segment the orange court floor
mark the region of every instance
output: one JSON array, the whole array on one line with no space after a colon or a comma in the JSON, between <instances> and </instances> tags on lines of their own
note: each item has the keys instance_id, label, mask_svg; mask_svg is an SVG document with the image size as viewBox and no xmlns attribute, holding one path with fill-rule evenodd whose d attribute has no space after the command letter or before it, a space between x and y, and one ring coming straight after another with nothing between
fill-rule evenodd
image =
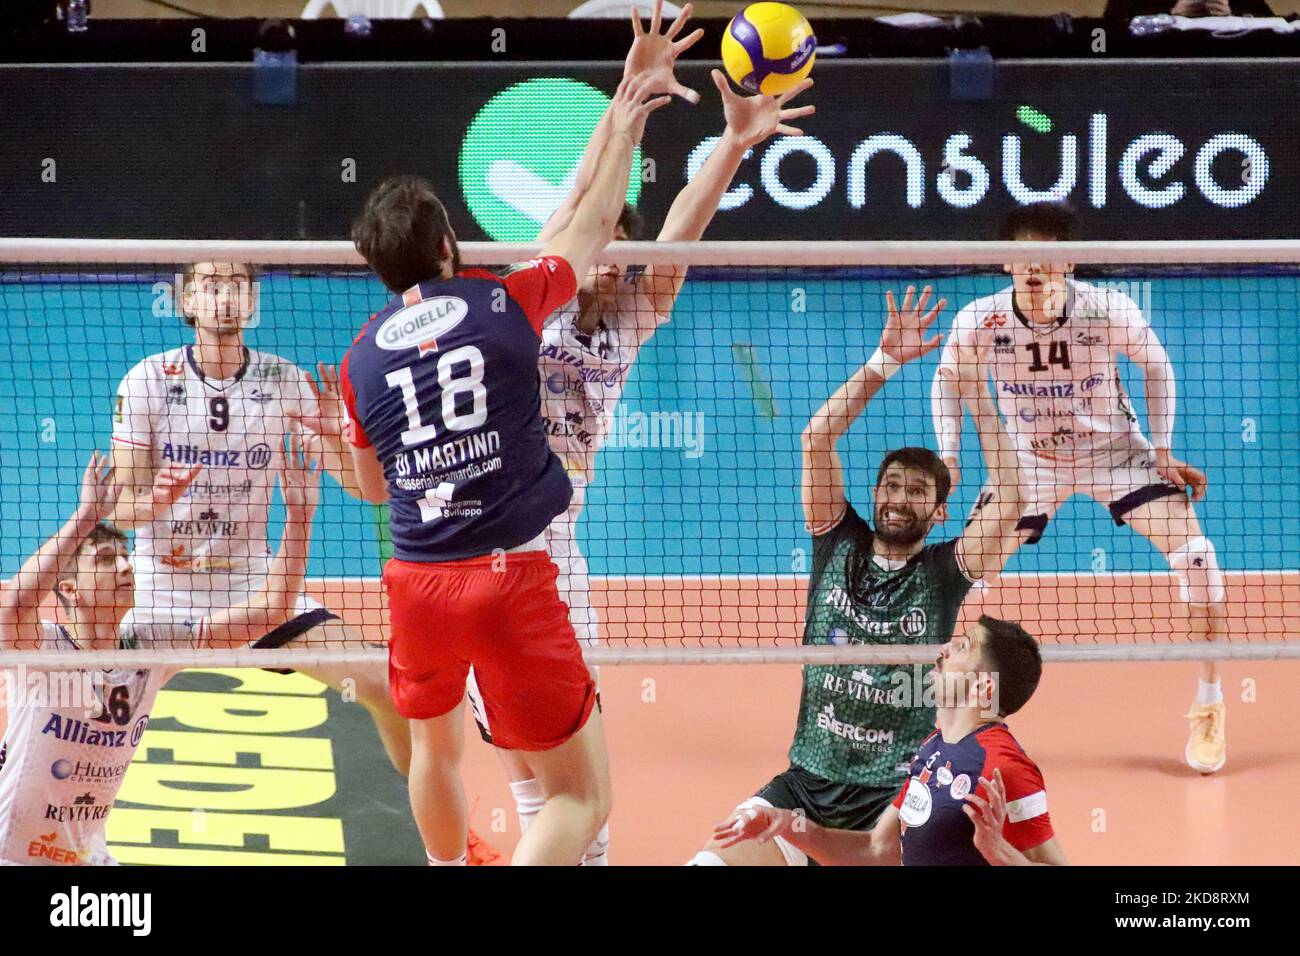
<instances>
[{"instance_id":1,"label":"orange court floor","mask_svg":"<svg viewBox=\"0 0 1300 956\"><path fill-rule=\"evenodd\" d=\"M1070 862L1087 865L1278 865L1300 863L1300 828L1274 820L1260 808L1294 802L1269 796L1300 793L1300 661L1240 661L1220 665L1227 710L1228 765L1214 776L1201 776L1182 760L1189 725L1184 717L1197 690L1197 663L1061 663L1047 666L1034 698L1009 726L1045 775L1053 822ZM642 665L603 666L600 680L614 791L610 860L613 865L679 865L691 858L730 810L784 768L800 696L800 668L789 665ZM725 635L788 638L799 633L806 582L791 579L630 579L593 582L593 595L610 645L726 643ZM1021 621L1046 644L1186 643L1185 613L1169 575L1077 576L1008 578L966 602L963 621L985 612ZM1299 637L1300 579L1293 573L1242 573L1230 577L1229 620L1231 639L1282 641ZM474 828L507 857L519 835L511 795L495 753L479 742L471 724L464 771ZM1019 600L1031 586L1037 601Z\"/></svg>"},{"instance_id":2,"label":"orange court floor","mask_svg":"<svg viewBox=\"0 0 1300 956\"><path fill-rule=\"evenodd\" d=\"M1300 661L1232 661L1221 666L1227 713L1228 763L1220 773L1204 777L1185 766L1186 712L1196 691L1196 663L1049 663L1034 699L1010 721L1012 731L1045 775L1053 824L1071 863L1090 865L1275 865L1300 863L1300 828L1266 811L1291 806L1300 787L1300 749L1293 730L1300 722ZM800 695L800 668L792 665L623 665L602 667L601 690L614 791L610 857L612 865L679 865L691 858L732 808L784 768ZM796 643L802 618L804 581L790 579L623 579L593 583L593 597L610 647ZM1021 620L1047 644L1185 644L1185 621L1168 577L1135 575L1104 580L1086 576L1004 582L966 602L964 621L983 611ZM1229 617L1232 642L1297 640L1300 579L1289 574L1236 574L1229 582ZM464 774L473 828L508 859L519 834L512 799L502 767L468 722ZM382 633L382 594L376 581L321 581L309 589L372 638ZM394 779L381 781L368 770L339 777L339 801L360 806L383 803L385 813L407 816L403 786L378 753L362 755ZM380 747L368 725L332 735L335 749ZM343 846L339 836L330 863L376 860L365 846ZM402 826L378 824L374 838L386 842L416 840L408 819ZM385 848L378 861L416 862L419 845ZM322 706L321 721L352 721L348 710ZM1038 601L1019 600L1031 585ZM293 862L327 862L297 855ZM136 763L160 759L138 754Z\"/></svg>"}]
</instances>

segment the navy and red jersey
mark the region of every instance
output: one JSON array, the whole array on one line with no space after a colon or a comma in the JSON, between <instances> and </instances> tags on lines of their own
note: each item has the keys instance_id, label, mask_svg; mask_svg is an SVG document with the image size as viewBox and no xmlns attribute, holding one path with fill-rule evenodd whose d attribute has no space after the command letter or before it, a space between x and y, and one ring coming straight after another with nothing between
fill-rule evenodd
<instances>
[{"instance_id":1,"label":"navy and red jersey","mask_svg":"<svg viewBox=\"0 0 1300 956\"><path fill-rule=\"evenodd\" d=\"M912 762L909 779L893 802L900 812L902 859L903 865L988 865L974 844L974 823L964 814L965 795L973 790L983 797L978 778L993 779L994 770L1000 770L1006 790L1007 814L1003 835L1010 844L1022 852L1041 845L1054 835L1048 811L1045 785L1039 768L1024 752L1004 723L984 724L955 743L945 742L938 730L924 740Z\"/></svg>"},{"instance_id":2,"label":"navy and red jersey","mask_svg":"<svg viewBox=\"0 0 1300 956\"><path fill-rule=\"evenodd\" d=\"M350 421L348 438L358 447L374 447L388 482L394 555L403 560L421 562L461 560L524 544L539 535L568 505L573 490L561 462L549 449L540 411L537 359L542 321L577 294L572 266L559 257L544 257L514 266L502 277L477 268L422 283L396 297L367 323L343 359L339 384Z\"/></svg>"}]
</instances>

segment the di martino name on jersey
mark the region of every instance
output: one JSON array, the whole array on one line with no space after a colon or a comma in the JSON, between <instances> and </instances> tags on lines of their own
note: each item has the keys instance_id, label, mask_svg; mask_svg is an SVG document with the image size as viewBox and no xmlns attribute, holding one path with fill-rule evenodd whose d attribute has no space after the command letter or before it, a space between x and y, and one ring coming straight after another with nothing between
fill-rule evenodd
<instances>
[{"instance_id":1,"label":"di martino name on jersey","mask_svg":"<svg viewBox=\"0 0 1300 956\"><path fill-rule=\"evenodd\" d=\"M220 468L246 468L252 470L265 470L272 460L273 454L269 444L261 443L247 450L233 449L212 450L189 444L174 444L169 442L164 444L162 451L162 460L170 463Z\"/></svg>"},{"instance_id":2,"label":"di martino name on jersey","mask_svg":"<svg viewBox=\"0 0 1300 956\"><path fill-rule=\"evenodd\" d=\"M129 733L124 730L100 729L85 721L56 713L51 715L41 733L68 743L87 746L96 746L108 749L138 746L148 722L147 714L138 718Z\"/></svg>"},{"instance_id":3,"label":"di martino name on jersey","mask_svg":"<svg viewBox=\"0 0 1300 956\"><path fill-rule=\"evenodd\" d=\"M494 430L485 433L473 434L442 444L400 452L395 459L395 470L400 479L414 475L438 475L441 479L446 471L498 453L501 445L500 433Z\"/></svg>"},{"instance_id":4,"label":"di martino name on jersey","mask_svg":"<svg viewBox=\"0 0 1300 956\"><path fill-rule=\"evenodd\" d=\"M468 314L468 305L462 298L451 296L438 296L399 310L383 322L376 334L376 344L383 350L400 351L434 343L438 336L445 334L462 322Z\"/></svg>"}]
</instances>

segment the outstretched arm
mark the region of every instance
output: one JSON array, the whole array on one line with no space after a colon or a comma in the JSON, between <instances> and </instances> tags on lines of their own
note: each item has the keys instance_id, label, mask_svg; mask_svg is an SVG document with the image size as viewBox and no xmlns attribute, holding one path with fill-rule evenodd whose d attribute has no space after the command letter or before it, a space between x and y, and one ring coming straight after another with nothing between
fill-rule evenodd
<instances>
[{"instance_id":1,"label":"outstretched arm","mask_svg":"<svg viewBox=\"0 0 1300 956\"><path fill-rule=\"evenodd\" d=\"M899 811L891 805L882 814L871 831L855 831L825 828L806 819L805 815L784 809L757 806L736 813L715 827L714 838L723 848L751 839L766 843L779 836L806 853L820 864L853 866L872 865L898 865L901 861L901 848Z\"/></svg>"},{"instance_id":2,"label":"outstretched arm","mask_svg":"<svg viewBox=\"0 0 1300 956\"><path fill-rule=\"evenodd\" d=\"M942 298L927 313L925 309L933 290L927 285L913 307L914 287L908 286L901 310L897 307L892 290L886 294L888 316L877 350L870 360L834 393L812 417L802 435L802 496L806 526L813 535L821 534L837 523L843 515L846 503L842 470L836 447L838 441L892 374L905 363L919 358L941 345L942 335L926 337L926 333L947 303Z\"/></svg>"},{"instance_id":3,"label":"outstretched arm","mask_svg":"<svg viewBox=\"0 0 1300 956\"><path fill-rule=\"evenodd\" d=\"M309 552L312 520L319 498L319 442L314 439L303 440L293 434L288 454L282 446L280 453L280 483L286 514L280 545L261 590L245 603L212 615L202 621L199 641L204 647L245 647L292 618L298 597L302 592Z\"/></svg>"},{"instance_id":4,"label":"outstretched arm","mask_svg":"<svg viewBox=\"0 0 1300 956\"><path fill-rule=\"evenodd\" d=\"M665 33L661 34L662 0L657 0L649 33L645 31L638 12L634 6L631 11L634 40L625 60L624 79L640 76L648 78L647 93L666 93L678 95L692 104L699 102L699 94L677 82L673 72L677 58L702 38L704 30L698 29L679 40L677 38L691 16L693 5L688 3ZM610 136L613 107L611 103L594 130L564 202L556 209L539 234L538 241L546 243L568 226L579 204L593 184L599 162Z\"/></svg>"},{"instance_id":5,"label":"outstretched arm","mask_svg":"<svg viewBox=\"0 0 1300 956\"><path fill-rule=\"evenodd\" d=\"M645 100L648 93L648 80L633 77L621 83L611 105L611 135L601 155L596 175L591 188L581 200L570 223L543 247L542 256L555 256L566 260L579 280L584 276L595 257L609 243L622 208L628 180L632 151L641 138L649 114L669 102L667 95Z\"/></svg>"},{"instance_id":6,"label":"outstretched arm","mask_svg":"<svg viewBox=\"0 0 1300 956\"><path fill-rule=\"evenodd\" d=\"M972 418L976 425L993 499L976 512L960 543L962 561L969 577L977 579L995 577L1020 544L1023 534L1015 529L1024 512L1026 502L1018 460L1013 443L985 384L980 382L971 385L967 397Z\"/></svg>"},{"instance_id":7,"label":"outstretched arm","mask_svg":"<svg viewBox=\"0 0 1300 956\"><path fill-rule=\"evenodd\" d=\"M317 377L304 372L304 379L310 391L312 401L304 407L293 406L286 415L321 440L321 468L333 478L350 497L360 499L364 497L352 456L344 439L347 421L346 409L342 399L337 367L322 362L317 365Z\"/></svg>"},{"instance_id":8,"label":"outstretched arm","mask_svg":"<svg viewBox=\"0 0 1300 956\"><path fill-rule=\"evenodd\" d=\"M717 144L697 174L676 196L656 241L698 241L709 225L747 152L773 135L802 135L802 130L788 125L789 121L814 114L816 108L811 105L795 108L784 108L787 102L813 86L813 80L807 79L779 97L737 95L720 70L712 70L712 77L722 99L726 126ZM638 280L637 292L647 299L655 315L666 315L670 313L685 280L686 266L650 265Z\"/></svg>"},{"instance_id":9,"label":"outstretched arm","mask_svg":"<svg viewBox=\"0 0 1300 956\"><path fill-rule=\"evenodd\" d=\"M960 482L959 463L964 410L963 403L971 399L977 389L983 389L987 376L981 362L977 346L970 330L962 328L963 313L959 313L941 357L931 388L931 412L940 456L949 469L954 489Z\"/></svg>"},{"instance_id":10,"label":"outstretched arm","mask_svg":"<svg viewBox=\"0 0 1300 956\"><path fill-rule=\"evenodd\" d=\"M79 506L62 527L25 561L14 577L0 593L0 648L11 649L21 645L38 646L42 636L39 615L40 606L57 584L95 526L112 513L121 491L107 457L95 451L83 473Z\"/></svg>"}]
</instances>

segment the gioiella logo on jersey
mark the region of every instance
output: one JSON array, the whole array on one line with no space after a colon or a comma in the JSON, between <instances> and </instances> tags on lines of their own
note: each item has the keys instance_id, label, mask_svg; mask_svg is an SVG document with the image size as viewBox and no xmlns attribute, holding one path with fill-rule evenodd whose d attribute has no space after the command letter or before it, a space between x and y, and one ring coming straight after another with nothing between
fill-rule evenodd
<instances>
[{"instance_id":1,"label":"gioiella logo on jersey","mask_svg":"<svg viewBox=\"0 0 1300 956\"><path fill-rule=\"evenodd\" d=\"M473 117L463 141L459 161L459 177L465 203L477 223L493 241L530 242L572 189L589 138L610 103L608 96L586 83L571 78L534 78L510 85L490 99ZM626 200L635 205L640 193L641 176L631 175ZM641 169L640 148L633 153L632 170Z\"/></svg>"}]
</instances>

